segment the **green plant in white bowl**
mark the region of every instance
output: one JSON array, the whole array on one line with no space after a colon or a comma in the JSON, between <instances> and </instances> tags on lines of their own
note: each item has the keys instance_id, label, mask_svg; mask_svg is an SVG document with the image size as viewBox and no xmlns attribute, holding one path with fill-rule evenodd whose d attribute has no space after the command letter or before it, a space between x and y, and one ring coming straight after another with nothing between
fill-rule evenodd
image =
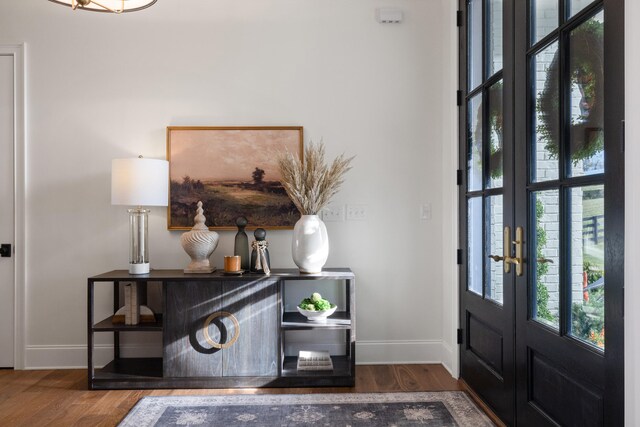
<instances>
[{"instance_id":1,"label":"green plant in white bowl","mask_svg":"<svg viewBox=\"0 0 640 427\"><path fill-rule=\"evenodd\" d=\"M321 294L315 292L308 298L304 298L297 307L298 311L311 321L326 321L327 317L331 315L336 311L337 307L336 305L331 303L327 300L322 298Z\"/></svg>"}]
</instances>

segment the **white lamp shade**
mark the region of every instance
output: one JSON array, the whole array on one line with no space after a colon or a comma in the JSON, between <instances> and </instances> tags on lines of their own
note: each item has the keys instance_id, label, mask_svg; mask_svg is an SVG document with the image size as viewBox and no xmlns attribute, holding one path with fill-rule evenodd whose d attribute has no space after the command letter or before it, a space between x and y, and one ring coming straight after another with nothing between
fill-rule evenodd
<instances>
[{"instance_id":1,"label":"white lamp shade","mask_svg":"<svg viewBox=\"0 0 640 427\"><path fill-rule=\"evenodd\" d=\"M130 158L128 159L112 159L112 166L111 204L116 205L139 206L168 206L168 186L169 162L165 160L138 158Z\"/></svg>"}]
</instances>

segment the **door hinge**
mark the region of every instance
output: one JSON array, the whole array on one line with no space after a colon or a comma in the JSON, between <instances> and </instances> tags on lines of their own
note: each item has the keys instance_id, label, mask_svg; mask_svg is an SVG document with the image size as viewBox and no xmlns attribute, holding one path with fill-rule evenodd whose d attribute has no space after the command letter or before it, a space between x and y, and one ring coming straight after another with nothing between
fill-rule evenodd
<instances>
[{"instance_id":1,"label":"door hinge","mask_svg":"<svg viewBox=\"0 0 640 427\"><path fill-rule=\"evenodd\" d=\"M457 330L457 344L462 344L463 342L463 335L462 330L463 329L459 328Z\"/></svg>"},{"instance_id":2,"label":"door hinge","mask_svg":"<svg viewBox=\"0 0 640 427\"><path fill-rule=\"evenodd\" d=\"M456 16L456 23L457 27L462 27L464 22L463 19L463 12L460 10L458 10Z\"/></svg>"},{"instance_id":3,"label":"door hinge","mask_svg":"<svg viewBox=\"0 0 640 427\"><path fill-rule=\"evenodd\" d=\"M11 257L12 253L12 248L11 244L1 244L0 247L0 257Z\"/></svg>"},{"instance_id":4,"label":"door hinge","mask_svg":"<svg viewBox=\"0 0 640 427\"><path fill-rule=\"evenodd\" d=\"M462 249L457 249L457 265L462 265Z\"/></svg>"},{"instance_id":5,"label":"door hinge","mask_svg":"<svg viewBox=\"0 0 640 427\"><path fill-rule=\"evenodd\" d=\"M462 105L462 101L463 95L461 90L457 90L456 95L456 100L457 106L461 106Z\"/></svg>"},{"instance_id":6,"label":"door hinge","mask_svg":"<svg viewBox=\"0 0 640 427\"><path fill-rule=\"evenodd\" d=\"M461 184L462 186L463 176L463 171L459 169L456 172L456 185L460 186Z\"/></svg>"}]
</instances>

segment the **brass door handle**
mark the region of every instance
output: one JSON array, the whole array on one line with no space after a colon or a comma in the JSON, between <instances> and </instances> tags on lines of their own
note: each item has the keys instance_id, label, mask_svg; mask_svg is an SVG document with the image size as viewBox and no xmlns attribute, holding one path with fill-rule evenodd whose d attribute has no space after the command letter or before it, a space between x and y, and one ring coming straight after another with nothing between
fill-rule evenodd
<instances>
[{"instance_id":1,"label":"brass door handle","mask_svg":"<svg viewBox=\"0 0 640 427\"><path fill-rule=\"evenodd\" d=\"M505 260L505 262L516 265L517 266L521 264L521 262L518 258L508 257Z\"/></svg>"},{"instance_id":2,"label":"brass door handle","mask_svg":"<svg viewBox=\"0 0 640 427\"><path fill-rule=\"evenodd\" d=\"M495 262L504 261L504 273L509 273L511 269L512 264L516 266L516 273L518 276L522 276L524 271L523 264L523 248L524 236L523 227L516 227L516 236L514 241L511 240L511 230L509 226L504 227L503 242L503 256L493 255L489 255L488 258L493 259ZM511 252L510 249L512 244L515 245L515 257L510 256Z\"/></svg>"},{"instance_id":3,"label":"brass door handle","mask_svg":"<svg viewBox=\"0 0 640 427\"><path fill-rule=\"evenodd\" d=\"M539 258L538 257L537 262L541 264L549 263L553 263L555 262L551 259L545 258Z\"/></svg>"},{"instance_id":4,"label":"brass door handle","mask_svg":"<svg viewBox=\"0 0 640 427\"><path fill-rule=\"evenodd\" d=\"M214 348L219 349L225 349L230 347L236 342L239 337L240 331L240 326L238 321L236 317L232 314L228 312L224 311L218 311L208 316L204 323L203 327L202 332L206 341ZM219 317L227 317L233 322L234 326L234 335L228 342L224 343L219 343L214 341L211 337L209 333L208 329L212 321Z\"/></svg>"},{"instance_id":5,"label":"brass door handle","mask_svg":"<svg viewBox=\"0 0 640 427\"><path fill-rule=\"evenodd\" d=\"M489 255L488 258L492 259L497 262L502 261L512 264L516 265L521 264L519 260L515 258L507 256L506 257L494 255Z\"/></svg>"}]
</instances>

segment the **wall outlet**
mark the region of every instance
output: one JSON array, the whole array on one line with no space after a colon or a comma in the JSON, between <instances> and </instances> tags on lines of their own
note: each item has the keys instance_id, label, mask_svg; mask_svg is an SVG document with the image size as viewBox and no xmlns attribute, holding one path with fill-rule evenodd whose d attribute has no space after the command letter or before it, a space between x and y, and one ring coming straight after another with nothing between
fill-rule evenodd
<instances>
[{"instance_id":1,"label":"wall outlet","mask_svg":"<svg viewBox=\"0 0 640 427\"><path fill-rule=\"evenodd\" d=\"M322 210L322 217L323 221L328 222L340 222L344 221L345 217L345 209L343 205L329 205Z\"/></svg>"},{"instance_id":2,"label":"wall outlet","mask_svg":"<svg viewBox=\"0 0 640 427\"><path fill-rule=\"evenodd\" d=\"M423 221L428 221L432 219L432 207L430 203L425 203L420 206L420 219Z\"/></svg>"},{"instance_id":3,"label":"wall outlet","mask_svg":"<svg viewBox=\"0 0 640 427\"><path fill-rule=\"evenodd\" d=\"M346 205L346 216L347 220L360 221L367 219L367 205Z\"/></svg>"}]
</instances>

